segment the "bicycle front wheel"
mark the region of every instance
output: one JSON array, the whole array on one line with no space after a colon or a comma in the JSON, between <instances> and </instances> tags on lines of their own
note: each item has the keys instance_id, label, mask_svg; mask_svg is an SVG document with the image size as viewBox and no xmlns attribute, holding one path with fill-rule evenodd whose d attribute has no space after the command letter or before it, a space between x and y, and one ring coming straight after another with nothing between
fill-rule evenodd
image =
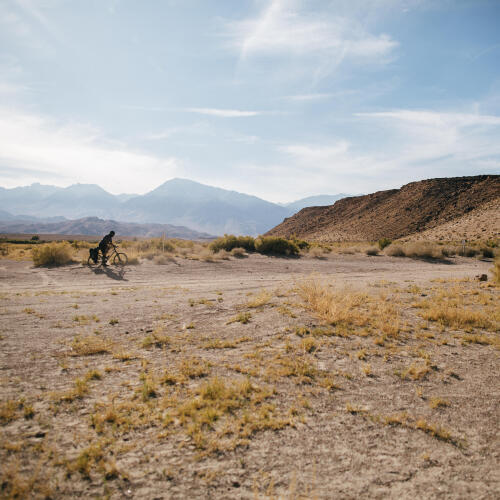
<instances>
[{"instance_id":1,"label":"bicycle front wheel","mask_svg":"<svg viewBox=\"0 0 500 500\"><path fill-rule=\"evenodd\" d=\"M125 266L128 262L128 258L126 254L124 253L116 253L113 259L113 265L121 266Z\"/></svg>"}]
</instances>

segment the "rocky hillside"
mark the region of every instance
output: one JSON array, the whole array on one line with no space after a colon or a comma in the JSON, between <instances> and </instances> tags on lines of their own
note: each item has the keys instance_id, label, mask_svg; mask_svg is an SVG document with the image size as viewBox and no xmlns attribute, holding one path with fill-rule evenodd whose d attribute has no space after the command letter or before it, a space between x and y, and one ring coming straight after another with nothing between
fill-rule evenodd
<instances>
[{"instance_id":1,"label":"rocky hillside","mask_svg":"<svg viewBox=\"0 0 500 500\"><path fill-rule=\"evenodd\" d=\"M461 233L467 232L464 225L467 220L464 216L479 209L484 206L489 206L488 214L499 205L494 202L500 199L500 175L481 175L472 177L441 178L409 183L401 188L377 192L372 194L341 199L331 206L305 208L268 232L267 234L289 237L293 235L302 238L320 241L357 241L376 240L383 237L396 239L435 229L446 224L453 228L453 222L462 218ZM487 219L483 217L484 229L480 227L483 238L496 237L499 231L498 217L492 217ZM446 231L447 239L462 238L458 231Z\"/></svg>"}]
</instances>

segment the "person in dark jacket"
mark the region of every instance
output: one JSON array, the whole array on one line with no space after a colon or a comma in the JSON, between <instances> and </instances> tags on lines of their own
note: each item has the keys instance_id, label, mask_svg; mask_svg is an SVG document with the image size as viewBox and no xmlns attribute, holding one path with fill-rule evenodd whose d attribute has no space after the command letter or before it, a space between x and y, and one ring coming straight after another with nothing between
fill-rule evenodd
<instances>
[{"instance_id":1,"label":"person in dark jacket","mask_svg":"<svg viewBox=\"0 0 500 500\"><path fill-rule=\"evenodd\" d=\"M103 238L99 244L99 249L101 250L102 256L102 265L106 266L107 264L107 253L109 249L113 244L112 239L114 237L115 233L114 231L110 231L110 233L103 237Z\"/></svg>"}]
</instances>

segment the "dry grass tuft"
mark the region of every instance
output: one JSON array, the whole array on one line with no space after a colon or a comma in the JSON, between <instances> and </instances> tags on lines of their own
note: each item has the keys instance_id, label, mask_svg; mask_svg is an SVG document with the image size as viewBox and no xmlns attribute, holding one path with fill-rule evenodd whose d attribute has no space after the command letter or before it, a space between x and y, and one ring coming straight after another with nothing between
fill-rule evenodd
<instances>
[{"instance_id":1,"label":"dry grass tuft","mask_svg":"<svg viewBox=\"0 0 500 500\"><path fill-rule=\"evenodd\" d=\"M396 373L401 379L406 380L424 380L431 371L431 367L430 367L429 363L412 363L409 367L403 370L397 371Z\"/></svg>"},{"instance_id":2,"label":"dry grass tuft","mask_svg":"<svg viewBox=\"0 0 500 500\"><path fill-rule=\"evenodd\" d=\"M143 339L141 344L144 349L153 345L159 348L166 346L170 343L169 337L163 333L163 329L160 327L154 330L151 334L147 336Z\"/></svg>"},{"instance_id":3,"label":"dry grass tuft","mask_svg":"<svg viewBox=\"0 0 500 500\"><path fill-rule=\"evenodd\" d=\"M252 316L250 312L242 312L244 313L240 313L229 320L226 324L228 325L237 322L244 324L245 324L249 323L251 316Z\"/></svg>"},{"instance_id":4,"label":"dry grass tuft","mask_svg":"<svg viewBox=\"0 0 500 500\"><path fill-rule=\"evenodd\" d=\"M430 399L429 404L430 408L434 409L451 406L448 400L446 400L439 398L435 397Z\"/></svg>"},{"instance_id":5,"label":"dry grass tuft","mask_svg":"<svg viewBox=\"0 0 500 500\"><path fill-rule=\"evenodd\" d=\"M266 402L273 394L273 389L259 387L246 379L226 380L216 377L209 380L198 388L190 392L185 400L171 409L164 420L167 430L175 425L180 426L191 439L194 445L205 454L231 450L240 445L248 444L248 440L254 433L268 429L281 429L292 423L290 416L284 417L279 415L274 405Z\"/></svg>"},{"instance_id":6,"label":"dry grass tuft","mask_svg":"<svg viewBox=\"0 0 500 500\"><path fill-rule=\"evenodd\" d=\"M459 329L470 327L489 329L493 327L490 317L483 312L464 308L459 303L453 304L440 304L432 305L431 300L426 303L426 309L420 314L422 318L431 321L437 322L444 326Z\"/></svg>"},{"instance_id":7,"label":"dry grass tuft","mask_svg":"<svg viewBox=\"0 0 500 500\"><path fill-rule=\"evenodd\" d=\"M236 247L231 250L231 256L235 257L236 258L244 258L248 256L244 248L238 247Z\"/></svg>"},{"instance_id":8,"label":"dry grass tuft","mask_svg":"<svg viewBox=\"0 0 500 500\"><path fill-rule=\"evenodd\" d=\"M355 308L364 303L367 298L365 294L349 292L346 291L342 293L332 291L329 287L314 280L307 280L299 285L299 293L305 301L308 308L317 313L319 317L328 323L333 325L341 323L356 323L359 317Z\"/></svg>"},{"instance_id":9,"label":"dry grass tuft","mask_svg":"<svg viewBox=\"0 0 500 500\"><path fill-rule=\"evenodd\" d=\"M112 345L111 342L104 339L95 335L91 335L83 337L76 336L71 345L72 351L71 356L88 356L96 354L103 354L111 352Z\"/></svg>"},{"instance_id":10,"label":"dry grass tuft","mask_svg":"<svg viewBox=\"0 0 500 500\"><path fill-rule=\"evenodd\" d=\"M482 345L496 345L500 348L500 339L497 337L490 337L484 334L466 334L462 336L462 344L466 345L467 344L474 343Z\"/></svg>"},{"instance_id":11,"label":"dry grass tuft","mask_svg":"<svg viewBox=\"0 0 500 500\"><path fill-rule=\"evenodd\" d=\"M272 294L268 291L264 289L260 291L258 295L257 295L251 300L246 303L246 307L252 308L256 308L261 307L269 303L272 297Z\"/></svg>"}]
</instances>

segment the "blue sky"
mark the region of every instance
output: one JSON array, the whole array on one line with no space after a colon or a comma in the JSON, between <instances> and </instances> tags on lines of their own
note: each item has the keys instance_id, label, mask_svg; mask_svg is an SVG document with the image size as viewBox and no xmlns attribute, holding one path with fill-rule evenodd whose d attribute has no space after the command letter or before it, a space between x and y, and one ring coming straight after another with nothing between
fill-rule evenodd
<instances>
[{"instance_id":1,"label":"blue sky","mask_svg":"<svg viewBox=\"0 0 500 500\"><path fill-rule=\"evenodd\" d=\"M96 183L113 193L143 193L176 176L283 202L315 194L356 193L392 188L421 178L500 173L500 0L85 0L0 0L0 186L9 187L39 182L64 186L77 182Z\"/></svg>"}]
</instances>

